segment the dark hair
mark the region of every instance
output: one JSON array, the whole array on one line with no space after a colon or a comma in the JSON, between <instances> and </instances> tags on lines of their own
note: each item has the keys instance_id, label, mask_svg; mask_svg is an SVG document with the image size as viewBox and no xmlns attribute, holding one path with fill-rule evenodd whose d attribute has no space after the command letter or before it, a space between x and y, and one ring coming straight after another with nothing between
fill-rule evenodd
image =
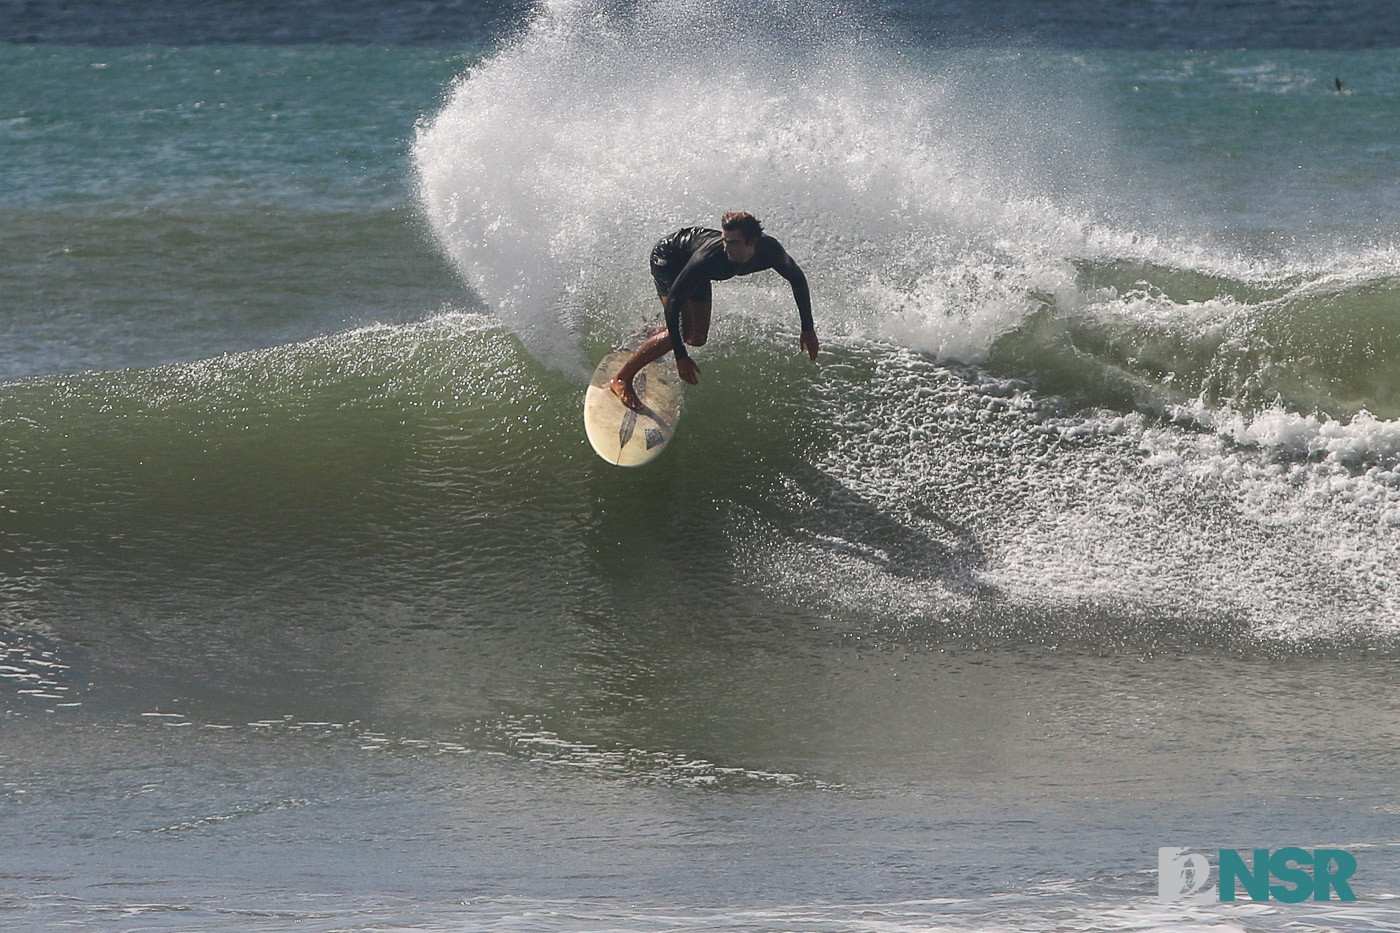
<instances>
[{"instance_id":1,"label":"dark hair","mask_svg":"<svg viewBox=\"0 0 1400 933\"><path fill-rule=\"evenodd\" d=\"M737 231L749 242L756 241L763 233L761 223L749 213L732 211L723 215L721 222L722 229L728 231Z\"/></svg>"}]
</instances>

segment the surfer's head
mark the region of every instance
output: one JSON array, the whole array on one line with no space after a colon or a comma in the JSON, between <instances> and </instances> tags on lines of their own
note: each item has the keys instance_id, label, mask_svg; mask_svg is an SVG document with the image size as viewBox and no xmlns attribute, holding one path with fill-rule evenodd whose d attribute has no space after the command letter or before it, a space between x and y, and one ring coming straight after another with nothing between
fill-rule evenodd
<instances>
[{"instance_id":1,"label":"surfer's head","mask_svg":"<svg viewBox=\"0 0 1400 933\"><path fill-rule=\"evenodd\" d=\"M735 262L745 262L753 257L757 242L763 231L760 222L749 213L731 211L722 216L721 221L725 252L728 259Z\"/></svg>"}]
</instances>

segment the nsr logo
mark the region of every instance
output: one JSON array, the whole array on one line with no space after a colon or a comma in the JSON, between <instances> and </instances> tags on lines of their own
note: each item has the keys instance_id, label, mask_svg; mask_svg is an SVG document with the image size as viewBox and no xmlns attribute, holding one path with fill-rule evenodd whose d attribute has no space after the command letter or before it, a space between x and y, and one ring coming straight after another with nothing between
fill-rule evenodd
<instances>
[{"instance_id":1,"label":"nsr logo","mask_svg":"<svg viewBox=\"0 0 1400 933\"><path fill-rule=\"evenodd\" d=\"M1344 850L1321 848L1311 851L1297 847L1287 847L1271 852L1266 849L1253 849L1252 865L1248 866L1236 849L1219 849L1219 901L1235 901L1237 882L1254 901L1266 901L1271 897L1286 903L1297 903L1311 898L1317 901L1330 901L1333 890L1341 901L1357 900L1348 881L1357 869L1356 858ZM1209 882L1210 866L1205 856L1183 848L1159 847L1158 878L1158 900L1166 902L1180 900L1198 892ZM1271 877L1280 883L1270 884Z\"/></svg>"}]
</instances>

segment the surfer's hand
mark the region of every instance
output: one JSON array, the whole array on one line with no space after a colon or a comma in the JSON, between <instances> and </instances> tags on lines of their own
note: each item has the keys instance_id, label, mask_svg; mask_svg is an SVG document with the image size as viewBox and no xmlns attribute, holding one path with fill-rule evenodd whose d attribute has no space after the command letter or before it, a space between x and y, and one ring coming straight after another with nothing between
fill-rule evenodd
<instances>
[{"instance_id":1,"label":"surfer's hand","mask_svg":"<svg viewBox=\"0 0 1400 933\"><path fill-rule=\"evenodd\" d=\"M684 357L676 360L677 370L681 378L686 382L693 385L698 384L700 370L697 364L689 357Z\"/></svg>"},{"instance_id":2,"label":"surfer's hand","mask_svg":"<svg viewBox=\"0 0 1400 933\"><path fill-rule=\"evenodd\" d=\"M802 330L800 338L800 345L802 349L807 351L811 360L815 361L817 359L820 347L818 339L814 330Z\"/></svg>"}]
</instances>

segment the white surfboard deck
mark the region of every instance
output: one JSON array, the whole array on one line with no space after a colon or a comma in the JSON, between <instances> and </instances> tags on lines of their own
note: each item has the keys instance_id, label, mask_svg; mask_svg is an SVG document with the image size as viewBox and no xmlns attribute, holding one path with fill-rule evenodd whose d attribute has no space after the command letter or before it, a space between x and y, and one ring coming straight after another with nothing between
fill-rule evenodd
<instances>
[{"instance_id":1,"label":"white surfboard deck","mask_svg":"<svg viewBox=\"0 0 1400 933\"><path fill-rule=\"evenodd\" d=\"M584 401L584 421L586 433L593 448L604 460L617 465L631 467L640 466L653 460L671 440L679 416L682 397L682 383L670 360L660 360L647 365L633 380L633 386L644 406L642 413L625 407L607 385L616 372L632 356L632 350L615 350L605 357L594 372Z\"/></svg>"}]
</instances>

